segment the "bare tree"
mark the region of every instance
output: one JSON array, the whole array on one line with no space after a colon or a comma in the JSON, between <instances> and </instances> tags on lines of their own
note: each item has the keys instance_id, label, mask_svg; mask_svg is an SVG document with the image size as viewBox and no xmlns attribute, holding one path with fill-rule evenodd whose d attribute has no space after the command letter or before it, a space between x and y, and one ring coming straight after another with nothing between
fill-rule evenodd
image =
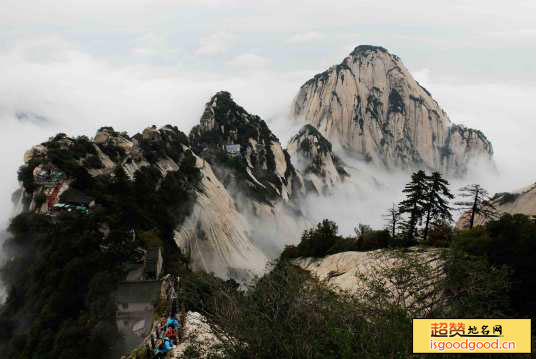
<instances>
[{"instance_id":1,"label":"bare tree","mask_svg":"<svg viewBox=\"0 0 536 359\"><path fill-rule=\"evenodd\" d=\"M484 188L477 184L470 184L459 189L460 193L459 195L465 199L455 203L457 209L470 214L469 224L469 228L473 229L476 215L478 215L486 219L494 219L497 215L497 211L490 198L488 191Z\"/></svg>"},{"instance_id":2,"label":"bare tree","mask_svg":"<svg viewBox=\"0 0 536 359\"><path fill-rule=\"evenodd\" d=\"M388 227L390 230L392 238L395 238L396 234L396 231L398 227L401 216L398 206L395 204L393 204L392 208L389 208L383 217L385 218L388 223Z\"/></svg>"}]
</instances>

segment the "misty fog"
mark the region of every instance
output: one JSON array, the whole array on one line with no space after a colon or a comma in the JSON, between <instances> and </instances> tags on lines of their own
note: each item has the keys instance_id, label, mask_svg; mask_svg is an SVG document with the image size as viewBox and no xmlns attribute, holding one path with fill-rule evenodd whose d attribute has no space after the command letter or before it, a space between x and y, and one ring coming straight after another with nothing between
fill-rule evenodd
<instances>
[{"instance_id":1,"label":"misty fog","mask_svg":"<svg viewBox=\"0 0 536 359\"><path fill-rule=\"evenodd\" d=\"M196 84L198 91L187 91L191 84L174 77L161 80L163 98L160 94L158 86L131 94L120 91L121 87L146 87L150 85L142 80L137 84L110 69L100 77L116 78L116 83L105 97L110 98L110 103L100 103L104 95L98 89L100 80L96 78L84 84L78 83L80 93L84 94L83 98L73 99L66 89L37 105L38 95L28 93L17 97L15 103L8 103L9 95L0 99L2 162L3 174L0 186L0 217L5 223L13 209L10 196L17 187L16 172L22 161L24 151L59 132L65 132L71 135L87 135L92 137L98 128L109 124L120 130L127 130L131 135L152 124L162 125L168 123L174 124L186 133L198 121L204 104L214 92L222 88L229 89L239 104L251 112L258 113L265 118L284 146L290 137L295 134L301 125L288 119L289 102L300 85L307 78L280 83L277 79L268 84L275 95L277 101L270 101L271 107L267 103L265 96L246 93L246 89L267 78L267 74L241 79L239 86L225 86L221 83ZM531 136L536 130L529 104L528 97L536 95L536 90L530 88L528 92L519 89L516 97L512 99L511 88L489 87L490 96L495 100L485 107L472 86L456 86L452 84L432 81L428 77L423 82L449 114L452 121L481 129L493 143L499 176L476 167L469 175L467 181L481 183L492 192L512 191L533 183L536 178L536 159L526 155L533 150ZM381 214L400 197L400 191L409 176L404 173L387 173L356 163L359 172L369 173L379 179L383 186L378 190L366 183L361 184L362 190L355 192L355 197L348 194L354 192L343 186L329 199L321 198L307 200L311 208L309 215L315 220L327 217L340 221L340 227L346 234L358 223L367 223L378 227L382 223ZM22 112L42 115L34 121L17 118L16 114ZM6 86L0 84L1 93L8 93ZM28 89L38 87L40 84L28 84ZM71 86L75 86L77 76L73 76ZM465 104L465 108L460 108L459 101ZM52 95L44 91L44 98ZM502 98L510 98L508 102L501 101ZM149 77L150 73L146 73L142 78ZM59 72L53 76L64 76ZM51 85L54 78L49 78Z\"/></svg>"}]
</instances>

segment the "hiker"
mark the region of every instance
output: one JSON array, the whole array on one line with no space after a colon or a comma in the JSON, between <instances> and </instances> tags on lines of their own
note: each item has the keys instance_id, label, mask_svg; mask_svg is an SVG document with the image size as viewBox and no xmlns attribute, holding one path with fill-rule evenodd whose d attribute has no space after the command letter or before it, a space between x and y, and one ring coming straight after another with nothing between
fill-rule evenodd
<instances>
[{"instance_id":1,"label":"hiker","mask_svg":"<svg viewBox=\"0 0 536 359\"><path fill-rule=\"evenodd\" d=\"M167 337L163 337L165 338L158 341L157 348L155 351L156 358L159 359L164 359L169 351L174 347L174 346Z\"/></svg>"},{"instance_id":2,"label":"hiker","mask_svg":"<svg viewBox=\"0 0 536 359\"><path fill-rule=\"evenodd\" d=\"M176 318L175 316L170 316L167 321L166 326L168 327L172 326L175 331L178 331L180 328L180 323Z\"/></svg>"},{"instance_id":3,"label":"hiker","mask_svg":"<svg viewBox=\"0 0 536 359\"><path fill-rule=\"evenodd\" d=\"M177 333L174 328L170 326L167 330L165 334L165 337L168 337L175 346L177 343Z\"/></svg>"},{"instance_id":4,"label":"hiker","mask_svg":"<svg viewBox=\"0 0 536 359\"><path fill-rule=\"evenodd\" d=\"M156 347L154 351L155 355L155 358L160 359L164 359L167 353L167 352L165 349L164 341L161 339L160 338L157 342Z\"/></svg>"},{"instance_id":5,"label":"hiker","mask_svg":"<svg viewBox=\"0 0 536 359\"><path fill-rule=\"evenodd\" d=\"M166 346L168 349L169 350L170 350L175 347L175 346L168 337L164 337L164 341Z\"/></svg>"}]
</instances>

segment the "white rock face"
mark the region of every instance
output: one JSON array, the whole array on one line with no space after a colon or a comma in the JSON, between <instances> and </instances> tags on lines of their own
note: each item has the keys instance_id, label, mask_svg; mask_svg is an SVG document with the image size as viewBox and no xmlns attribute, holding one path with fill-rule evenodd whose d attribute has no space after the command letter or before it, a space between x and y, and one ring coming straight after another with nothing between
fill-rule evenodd
<instances>
[{"instance_id":1,"label":"white rock face","mask_svg":"<svg viewBox=\"0 0 536 359\"><path fill-rule=\"evenodd\" d=\"M24 162L26 163L30 162L33 158L38 157L42 157L46 156L47 152L48 152L46 147L42 145L38 145L34 146L29 150L25 152L24 157Z\"/></svg>"},{"instance_id":2,"label":"white rock face","mask_svg":"<svg viewBox=\"0 0 536 359\"><path fill-rule=\"evenodd\" d=\"M525 214L531 216L536 216L536 183L530 186L509 194L509 193L498 194L494 200L494 203L500 212L513 214L518 213Z\"/></svg>"},{"instance_id":3,"label":"white rock face","mask_svg":"<svg viewBox=\"0 0 536 359\"><path fill-rule=\"evenodd\" d=\"M175 232L175 241L180 248L191 256L193 269L208 272L212 272L216 275L223 278L246 279L252 275L262 274L268 259L261 252L250 240L248 234L248 224L238 211L233 200L224 187L214 174L208 163L199 158L197 166L201 169L203 176L192 213Z\"/></svg>"},{"instance_id":4,"label":"white rock face","mask_svg":"<svg viewBox=\"0 0 536 359\"><path fill-rule=\"evenodd\" d=\"M436 305L442 293L434 290L438 282L444 275L442 268L443 262L440 258L440 251L436 249L430 249L422 250L415 247L402 256L393 251L378 250L365 252L355 252L351 251L338 253L321 258L300 258L293 260L294 264L308 271L315 277L336 291L360 296L370 287L365 280L370 280L376 282L380 280L386 291L388 300L401 306L412 314L423 314ZM415 269L413 261L417 261L423 268ZM400 273L406 273L403 280L399 275L391 275L395 272ZM424 296L424 301L415 299ZM425 273L423 275L419 274L422 269Z\"/></svg>"},{"instance_id":5,"label":"white rock face","mask_svg":"<svg viewBox=\"0 0 536 359\"><path fill-rule=\"evenodd\" d=\"M191 346L200 352L201 358L205 358L210 356L210 354L221 354L217 347L221 342L212 329L206 318L201 314L197 312L191 312L191 311L186 314L186 319L184 325L184 338L172 351L171 358L180 358L184 355L186 350Z\"/></svg>"},{"instance_id":6,"label":"white rock face","mask_svg":"<svg viewBox=\"0 0 536 359\"><path fill-rule=\"evenodd\" d=\"M466 170L467 163L470 159L481 158L491 162L493 152L491 144L481 132L452 124L445 112L432 97L430 93L416 82L397 56L391 54L381 47L364 45L358 47L338 65L334 66L305 83L301 88L293 103L292 113L294 117L302 119L314 126L331 141L339 144L349 151L368 160L384 164L389 167L433 169L454 175L462 175Z\"/></svg>"},{"instance_id":7,"label":"white rock face","mask_svg":"<svg viewBox=\"0 0 536 359\"><path fill-rule=\"evenodd\" d=\"M367 273L377 260L374 256L378 251L364 252L352 252L343 252L327 256L319 259L313 258L299 258L293 261L298 266L310 272L321 281L325 281L331 286L337 289L345 291L354 292L359 288L359 273Z\"/></svg>"}]
</instances>

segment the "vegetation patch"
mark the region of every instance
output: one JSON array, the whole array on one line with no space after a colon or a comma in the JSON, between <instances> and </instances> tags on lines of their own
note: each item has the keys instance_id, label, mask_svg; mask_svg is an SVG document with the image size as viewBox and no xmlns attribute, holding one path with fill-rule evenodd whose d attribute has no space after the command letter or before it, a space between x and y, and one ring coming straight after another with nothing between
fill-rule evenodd
<instances>
[{"instance_id":1,"label":"vegetation patch","mask_svg":"<svg viewBox=\"0 0 536 359\"><path fill-rule=\"evenodd\" d=\"M405 113L405 105L402 97L399 92L395 89L391 89L389 96L388 103L389 101L389 112L392 113Z\"/></svg>"}]
</instances>

